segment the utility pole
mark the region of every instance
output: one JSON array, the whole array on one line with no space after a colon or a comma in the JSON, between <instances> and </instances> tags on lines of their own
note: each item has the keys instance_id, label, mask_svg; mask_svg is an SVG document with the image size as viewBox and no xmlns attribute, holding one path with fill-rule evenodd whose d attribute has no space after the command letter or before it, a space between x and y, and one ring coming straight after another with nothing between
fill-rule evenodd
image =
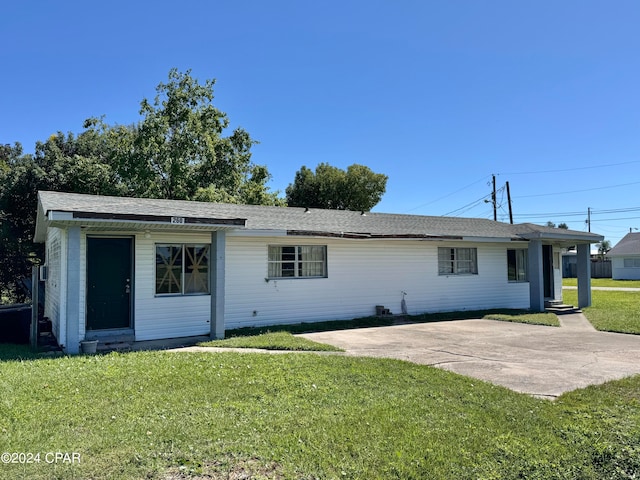
<instances>
[{"instance_id":1,"label":"utility pole","mask_svg":"<svg viewBox=\"0 0 640 480\"><path fill-rule=\"evenodd\" d=\"M591 210L589 206L588 209L588 216L587 218L588 232L591 232Z\"/></svg>"},{"instance_id":2,"label":"utility pole","mask_svg":"<svg viewBox=\"0 0 640 480\"><path fill-rule=\"evenodd\" d=\"M492 195L493 207L493 211L494 221L497 221L497 205L496 184L496 180L495 175L492 175L493 189Z\"/></svg>"},{"instance_id":3,"label":"utility pole","mask_svg":"<svg viewBox=\"0 0 640 480\"><path fill-rule=\"evenodd\" d=\"M506 185L506 187L508 204L508 208L509 214L510 224L513 224L512 202L511 201L510 190L509 183L507 180Z\"/></svg>"}]
</instances>

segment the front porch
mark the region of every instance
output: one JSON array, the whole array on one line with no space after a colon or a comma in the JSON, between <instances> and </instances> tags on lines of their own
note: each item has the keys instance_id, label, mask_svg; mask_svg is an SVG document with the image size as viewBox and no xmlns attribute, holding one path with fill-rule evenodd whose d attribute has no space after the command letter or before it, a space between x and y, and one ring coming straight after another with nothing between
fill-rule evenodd
<instances>
[{"instance_id":1,"label":"front porch","mask_svg":"<svg viewBox=\"0 0 640 480\"><path fill-rule=\"evenodd\" d=\"M590 242L578 243L574 241L570 244L559 238L549 238L548 233L545 238L532 238L529 243L528 250L530 298L530 309L535 312L542 312L555 302L562 302L562 268L559 250L571 246L577 246L577 269L578 309L591 306L591 269Z\"/></svg>"}]
</instances>

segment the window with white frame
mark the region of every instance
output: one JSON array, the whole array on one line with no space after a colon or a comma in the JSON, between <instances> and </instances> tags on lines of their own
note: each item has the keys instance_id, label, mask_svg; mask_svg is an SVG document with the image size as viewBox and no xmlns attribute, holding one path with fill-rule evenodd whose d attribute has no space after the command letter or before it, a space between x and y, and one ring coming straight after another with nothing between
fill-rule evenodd
<instances>
[{"instance_id":1,"label":"window with white frame","mask_svg":"<svg viewBox=\"0 0 640 480\"><path fill-rule=\"evenodd\" d=\"M209 263L210 245L206 244L156 244L155 249L156 259L155 294L160 295L186 295L205 294L209 293Z\"/></svg>"},{"instance_id":2,"label":"window with white frame","mask_svg":"<svg viewBox=\"0 0 640 480\"><path fill-rule=\"evenodd\" d=\"M623 265L624 263L624 268L640 268L640 258L634 258L630 257L632 258L624 258Z\"/></svg>"},{"instance_id":3,"label":"window with white frame","mask_svg":"<svg viewBox=\"0 0 640 480\"><path fill-rule=\"evenodd\" d=\"M477 248L460 248L438 247L438 271L439 275L453 275L478 274L477 261Z\"/></svg>"},{"instance_id":4,"label":"window with white frame","mask_svg":"<svg viewBox=\"0 0 640 480\"><path fill-rule=\"evenodd\" d=\"M322 278L327 277L327 265L326 258L327 247L323 245L313 245L291 246L272 245L268 247L268 278Z\"/></svg>"},{"instance_id":5,"label":"window with white frame","mask_svg":"<svg viewBox=\"0 0 640 480\"><path fill-rule=\"evenodd\" d=\"M508 281L513 282L524 282L528 281L527 273L528 269L528 254L526 249L508 249L507 251Z\"/></svg>"}]
</instances>

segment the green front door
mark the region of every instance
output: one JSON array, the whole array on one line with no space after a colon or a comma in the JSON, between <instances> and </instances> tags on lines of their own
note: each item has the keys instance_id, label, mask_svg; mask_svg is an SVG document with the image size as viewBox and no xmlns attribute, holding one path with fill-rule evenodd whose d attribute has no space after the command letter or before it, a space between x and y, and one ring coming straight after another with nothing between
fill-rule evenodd
<instances>
[{"instance_id":1,"label":"green front door","mask_svg":"<svg viewBox=\"0 0 640 480\"><path fill-rule=\"evenodd\" d=\"M554 284L553 261L553 247L550 245L543 245L543 270L544 292L544 298L554 299Z\"/></svg>"},{"instance_id":2,"label":"green front door","mask_svg":"<svg viewBox=\"0 0 640 480\"><path fill-rule=\"evenodd\" d=\"M132 258L132 238L87 237L87 330L126 329L131 327Z\"/></svg>"}]
</instances>

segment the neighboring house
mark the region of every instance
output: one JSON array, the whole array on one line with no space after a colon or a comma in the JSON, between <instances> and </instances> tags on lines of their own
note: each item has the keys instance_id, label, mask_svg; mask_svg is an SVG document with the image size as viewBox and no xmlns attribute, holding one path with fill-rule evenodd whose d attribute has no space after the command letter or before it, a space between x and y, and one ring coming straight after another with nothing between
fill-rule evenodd
<instances>
[{"instance_id":1,"label":"neighboring house","mask_svg":"<svg viewBox=\"0 0 640 480\"><path fill-rule=\"evenodd\" d=\"M640 233L627 233L606 255L611 258L612 266L612 278L618 280L628 279L633 280L640 279Z\"/></svg>"},{"instance_id":2,"label":"neighboring house","mask_svg":"<svg viewBox=\"0 0 640 480\"><path fill-rule=\"evenodd\" d=\"M592 249L591 254L591 278L612 278L612 271L610 258L602 258L602 255L595 250ZM563 278L577 278L577 252L574 250L570 250L562 252L562 274Z\"/></svg>"},{"instance_id":3,"label":"neighboring house","mask_svg":"<svg viewBox=\"0 0 640 480\"><path fill-rule=\"evenodd\" d=\"M80 340L126 336L137 341L203 335L222 338L226 328L345 319L376 314L376 306L384 306L396 314L401 311L402 292L406 292L408 313L497 308L544 310L545 300L562 300L560 249L578 245L579 305L590 305L589 247L604 237L595 234L526 224L512 225L484 219L417 216L314 209L222 204L40 192L35 240L46 244L46 276L45 315L51 319L57 340L69 354L78 352Z\"/></svg>"}]
</instances>

